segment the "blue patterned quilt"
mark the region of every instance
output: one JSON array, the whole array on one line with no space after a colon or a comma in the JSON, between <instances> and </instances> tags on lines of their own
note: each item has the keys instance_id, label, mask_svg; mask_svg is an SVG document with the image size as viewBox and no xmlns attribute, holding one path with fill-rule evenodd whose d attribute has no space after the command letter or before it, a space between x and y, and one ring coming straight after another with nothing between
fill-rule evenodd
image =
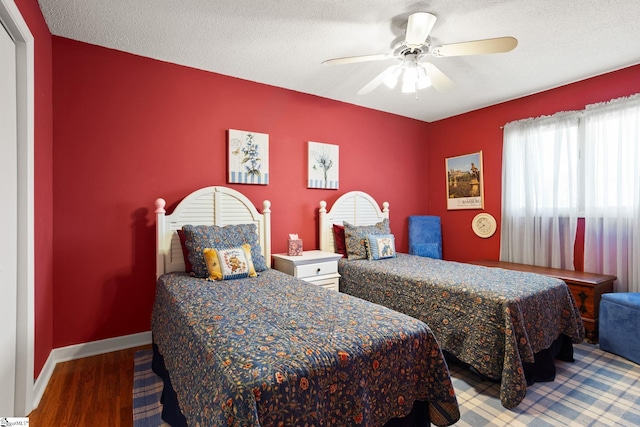
<instances>
[{"instance_id":1,"label":"blue patterned quilt","mask_svg":"<svg viewBox=\"0 0 640 427\"><path fill-rule=\"evenodd\" d=\"M396 258L374 261L364 260L352 261L340 260L339 265L341 291L390 308L426 322L433 332L442 348L489 378L501 381L501 403L508 408L516 407L525 396L527 383L522 362L534 362L534 354L549 347L563 333L576 344L584 339L584 327L577 307L568 286L561 280L536 274L473 265L398 253Z\"/></svg>"},{"instance_id":2,"label":"blue patterned quilt","mask_svg":"<svg viewBox=\"0 0 640 427\"><path fill-rule=\"evenodd\" d=\"M437 425L449 425L459 420L459 410L446 362L435 338L426 323L378 305L313 285L275 270L266 270L257 277L216 282L193 278L183 273L165 274L158 279L152 318L153 339L162 354L182 411L191 426L344 425L380 426L392 418L404 416L410 412L414 401L428 401L431 422Z\"/></svg>"}]
</instances>

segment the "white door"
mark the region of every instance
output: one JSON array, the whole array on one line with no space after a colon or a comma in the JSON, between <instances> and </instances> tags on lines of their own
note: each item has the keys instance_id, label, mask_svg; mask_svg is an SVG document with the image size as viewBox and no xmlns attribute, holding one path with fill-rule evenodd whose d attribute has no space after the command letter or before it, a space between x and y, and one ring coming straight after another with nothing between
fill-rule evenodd
<instances>
[{"instance_id":1,"label":"white door","mask_svg":"<svg viewBox=\"0 0 640 427\"><path fill-rule=\"evenodd\" d=\"M0 416L14 416L15 388L17 321L17 173L17 123L16 105L17 101L16 90L16 50L14 42L0 23L0 353Z\"/></svg>"}]
</instances>

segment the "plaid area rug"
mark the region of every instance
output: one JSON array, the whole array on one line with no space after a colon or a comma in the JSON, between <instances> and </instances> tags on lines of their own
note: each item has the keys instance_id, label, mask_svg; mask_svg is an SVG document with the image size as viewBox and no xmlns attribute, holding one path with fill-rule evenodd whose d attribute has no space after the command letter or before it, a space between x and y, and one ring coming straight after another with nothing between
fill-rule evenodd
<instances>
[{"instance_id":1,"label":"plaid area rug","mask_svg":"<svg viewBox=\"0 0 640 427\"><path fill-rule=\"evenodd\" d=\"M603 351L596 345L582 343L574 346L575 363L556 361L556 379L552 382L536 383L529 387L524 399L517 407L510 410L501 405L499 397L499 384L480 380L470 372L458 366L450 365L450 370L461 412L461 420L455 425L472 427L483 426L508 427L529 426L543 427L550 426L592 427L619 426L640 426L640 366L623 358Z\"/></svg>"},{"instance_id":2,"label":"plaid area rug","mask_svg":"<svg viewBox=\"0 0 640 427\"><path fill-rule=\"evenodd\" d=\"M134 363L133 396L133 415L134 427L151 427L168 426L168 424L162 422L161 417L162 406L160 401L163 385L161 378L156 375L151 369L152 355L152 350L143 350L135 352Z\"/></svg>"},{"instance_id":3,"label":"plaid area rug","mask_svg":"<svg viewBox=\"0 0 640 427\"><path fill-rule=\"evenodd\" d=\"M640 366L621 357L602 351L595 345L584 343L574 346L575 363L556 361L557 372L555 382L537 383L528 388L526 397L516 408L509 410L501 405L499 397L499 384L481 380L467 369L451 364L450 371L460 407L461 419L455 426L478 427L484 426L501 427L506 426L537 427L560 426L579 427L640 426ZM162 380L151 371L152 350L136 351L133 396L133 407L134 427L151 427L168 426L160 419Z\"/></svg>"}]
</instances>

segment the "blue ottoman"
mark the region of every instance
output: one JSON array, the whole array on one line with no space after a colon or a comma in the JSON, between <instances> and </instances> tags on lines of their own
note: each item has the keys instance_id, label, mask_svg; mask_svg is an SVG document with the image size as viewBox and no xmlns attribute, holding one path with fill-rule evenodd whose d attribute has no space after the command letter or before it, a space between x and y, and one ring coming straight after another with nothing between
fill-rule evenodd
<instances>
[{"instance_id":1,"label":"blue ottoman","mask_svg":"<svg viewBox=\"0 0 640 427\"><path fill-rule=\"evenodd\" d=\"M640 364L640 293L606 293L601 296L599 319L599 343L602 350L619 355L627 359Z\"/></svg>"}]
</instances>

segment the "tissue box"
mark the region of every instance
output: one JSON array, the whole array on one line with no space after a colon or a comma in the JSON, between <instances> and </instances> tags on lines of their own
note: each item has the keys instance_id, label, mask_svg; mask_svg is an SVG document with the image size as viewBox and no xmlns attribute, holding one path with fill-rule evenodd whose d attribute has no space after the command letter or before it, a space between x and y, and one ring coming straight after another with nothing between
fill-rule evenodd
<instances>
[{"instance_id":1,"label":"tissue box","mask_svg":"<svg viewBox=\"0 0 640 427\"><path fill-rule=\"evenodd\" d=\"M291 256L301 256L303 251L303 243L302 239L294 239L296 240L289 239L288 242L288 255Z\"/></svg>"}]
</instances>

